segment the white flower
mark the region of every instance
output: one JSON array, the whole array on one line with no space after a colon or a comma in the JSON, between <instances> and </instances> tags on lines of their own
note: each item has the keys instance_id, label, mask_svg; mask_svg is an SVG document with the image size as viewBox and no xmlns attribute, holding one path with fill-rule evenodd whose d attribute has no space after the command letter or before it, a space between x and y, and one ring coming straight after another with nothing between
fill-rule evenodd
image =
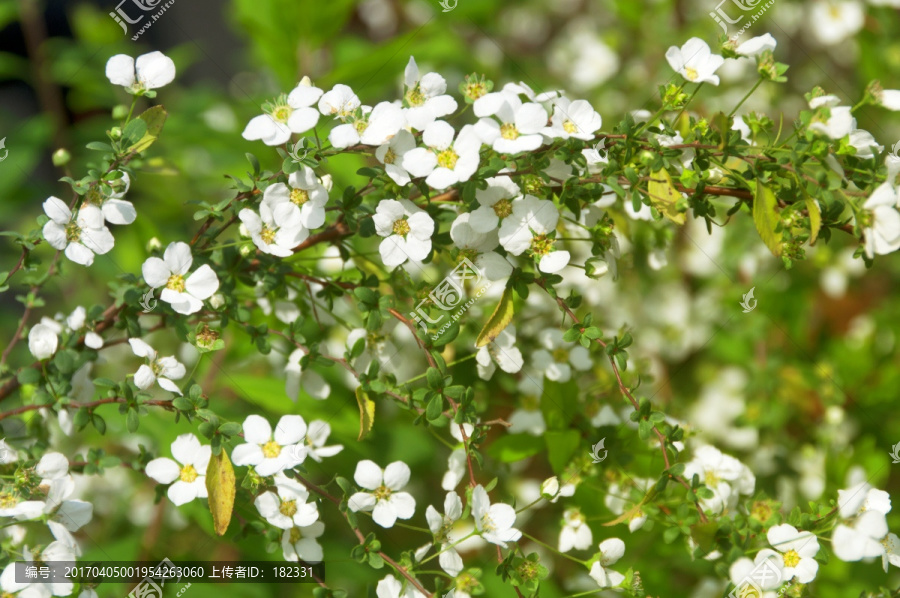
<instances>
[{"instance_id":1,"label":"white flower","mask_svg":"<svg viewBox=\"0 0 900 598\"><path fill-rule=\"evenodd\" d=\"M434 232L434 222L431 217L408 200L383 199L379 202L373 219L377 234L386 238L380 243L379 250L384 264L389 267L395 267L409 260L420 261L425 259L431 251L432 247L431 237Z\"/></svg>"},{"instance_id":2,"label":"white flower","mask_svg":"<svg viewBox=\"0 0 900 598\"><path fill-rule=\"evenodd\" d=\"M329 397L331 393L330 385L316 372L310 369L304 370L299 362L305 354L303 350L298 348L291 353L285 366L285 372L286 376L285 389L287 396L295 402L298 398L301 385L306 392L315 399L323 400Z\"/></svg>"},{"instance_id":3,"label":"white flower","mask_svg":"<svg viewBox=\"0 0 900 598\"><path fill-rule=\"evenodd\" d=\"M506 373L518 373L525 364L520 349L516 346L516 330L514 326L510 325L499 334L495 340L479 349L476 356L479 377L488 381L492 376L496 368L495 363Z\"/></svg>"},{"instance_id":4,"label":"white flower","mask_svg":"<svg viewBox=\"0 0 900 598\"><path fill-rule=\"evenodd\" d=\"M407 584L404 590L403 584L392 575L388 575L377 583L376 594L377 598L425 598L427 597L410 584Z\"/></svg>"},{"instance_id":5,"label":"white flower","mask_svg":"<svg viewBox=\"0 0 900 598\"><path fill-rule=\"evenodd\" d=\"M257 248L265 253L281 257L287 257L293 254L293 248L303 242L308 236L308 230L301 224L299 211L295 210L291 204L279 204L274 211L266 201L260 203L260 213L258 214L251 209L245 208L240 211L239 217Z\"/></svg>"},{"instance_id":6,"label":"white flower","mask_svg":"<svg viewBox=\"0 0 900 598\"><path fill-rule=\"evenodd\" d=\"M351 510L356 511L372 512L373 520L382 527L389 528L393 526L397 519L410 519L414 514L416 501L409 493L399 491L408 484L410 476L410 468L401 461L392 462L383 470L371 460L363 460L357 464L354 479L359 486L372 492L356 492L350 497L348 504Z\"/></svg>"},{"instance_id":7,"label":"white flower","mask_svg":"<svg viewBox=\"0 0 900 598\"><path fill-rule=\"evenodd\" d=\"M514 527L516 519L516 513L512 506L501 503L491 504L489 497L483 486L479 484L472 490L472 514L475 520L476 528L484 540L497 545L503 548L507 548L507 542L515 542L521 538L522 533Z\"/></svg>"},{"instance_id":8,"label":"white flower","mask_svg":"<svg viewBox=\"0 0 900 598\"><path fill-rule=\"evenodd\" d=\"M537 338L543 348L533 352L534 366L552 381L565 383L571 379L572 368L581 371L590 370L591 362L589 351L581 345L564 341L562 331L555 329L544 329Z\"/></svg>"},{"instance_id":9,"label":"white flower","mask_svg":"<svg viewBox=\"0 0 900 598\"><path fill-rule=\"evenodd\" d=\"M705 484L713 493L714 497L701 499L700 503L703 507L716 513L720 513L735 506L740 494L748 495L752 493L755 487L755 477L751 471L737 459L723 453L713 446L706 445L696 449L694 458L685 465L685 477L689 480L695 475L699 476L700 483Z\"/></svg>"},{"instance_id":10,"label":"white flower","mask_svg":"<svg viewBox=\"0 0 900 598\"><path fill-rule=\"evenodd\" d=\"M560 552L568 552L574 548L580 550L587 549L593 541L590 527L586 524L586 520L584 516L577 507L564 510L564 525L560 534L558 548Z\"/></svg>"},{"instance_id":11,"label":"white flower","mask_svg":"<svg viewBox=\"0 0 900 598\"><path fill-rule=\"evenodd\" d=\"M808 125L809 130L823 134L832 139L840 139L850 134L856 127L856 120L852 116L850 107L846 106L824 106L823 108L827 111L828 117L824 122L820 119L824 117L824 111L822 117L812 122Z\"/></svg>"},{"instance_id":12,"label":"white flower","mask_svg":"<svg viewBox=\"0 0 900 598\"><path fill-rule=\"evenodd\" d=\"M449 491L455 489L465 476L467 464L466 453L465 449L458 448L453 450L448 458L448 469L443 476L441 487L445 490Z\"/></svg>"},{"instance_id":13,"label":"white flower","mask_svg":"<svg viewBox=\"0 0 900 598\"><path fill-rule=\"evenodd\" d=\"M886 181L874 190L871 195L861 207L868 212L869 223L864 228L865 237L864 244L866 253L871 259L875 255L885 255L900 249L900 215L896 207L898 199L897 192L890 181Z\"/></svg>"},{"instance_id":14,"label":"white flower","mask_svg":"<svg viewBox=\"0 0 900 598\"><path fill-rule=\"evenodd\" d=\"M369 111L356 117L352 121L336 126L329 134L328 139L336 149L346 148L358 144L380 146L388 141L404 127L405 123L403 109L395 103L387 102L381 102Z\"/></svg>"},{"instance_id":15,"label":"white flower","mask_svg":"<svg viewBox=\"0 0 900 598\"><path fill-rule=\"evenodd\" d=\"M288 206L293 211L299 213L299 220L303 227L310 229L319 228L325 221L325 206L328 200L328 192L325 187L317 177L312 169L305 165L300 165L299 169L289 175L288 185L281 183L276 183L266 188L262 205L267 203L274 213L278 213L278 209L282 206Z\"/></svg>"},{"instance_id":16,"label":"white flower","mask_svg":"<svg viewBox=\"0 0 900 598\"><path fill-rule=\"evenodd\" d=\"M89 267L93 262L95 254L102 255L108 252L113 248L115 241L109 230L104 224L103 214L99 208L89 204L82 206L74 215L63 201L51 195L43 204L44 211L50 219L42 229L43 236L52 247L58 250L65 250L66 257L76 263Z\"/></svg>"},{"instance_id":17,"label":"white flower","mask_svg":"<svg viewBox=\"0 0 900 598\"><path fill-rule=\"evenodd\" d=\"M625 544L621 539L615 538L611 538L603 541L599 544L600 556L598 560L594 562L590 570L589 574L597 583L601 588L614 587L622 583L625 576L606 567L615 563L624 555L625 549Z\"/></svg>"},{"instance_id":18,"label":"white flower","mask_svg":"<svg viewBox=\"0 0 900 598\"><path fill-rule=\"evenodd\" d=\"M853 562L872 557L883 557L886 552L886 546L881 541L889 532L884 514L874 510L864 512L848 523L841 523L836 526L832 535L832 546L836 557L844 561Z\"/></svg>"},{"instance_id":19,"label":"white flower","mask_svg":"<svg viewBox=\"0 0 900 598\"><path fill-rule=\"evenodd\" d=\"M409 126L417 130L423 130L436 119L453 113L457 107L457 103L450 95L446 95L447 82L440 74L432 72L420 77L417 65L412 55L407 65L404 78L405 88L404 100L407 105L406 111L406 120Z\"/></svg>"},{"instance_id":20,"label":"white flower","mask_svg":"<svg viewBox=\"0 0 900 598\"><path fill-rule=\"evenodd\" d=\"M503 280L509 277L513 270L512 264L504 257L495 251L499 244L499 239L496 229L486 233L476 232L473 227L473 213L461 213L451 225L450 236L456 246L470 256L474 253L474 265L488 281L494 281Z\"/></svg>"},{"instance_id":21,"label":"white flower","mask_svg":"<svg viewBox=\"0 0 900 598\"><path fill-rule=\"evenodd\" d=\"M863 7L860 2L853 0L846 1L842 0L827 0L813 3L807 20L814 35L824 45L834 45L854 34L862 28L865 16Z\"/></svg>"},{"instance_id":22,"label":"white flower","mask_svg":"<svg viewBox=\"0 0 900 598\"><path fill-rule=\"evenodd\" d=\"M264 476L270 476L302 463L306 455L306 448L300 443L307 433L307 425L300 415L286 415L281 417L275 429L274 434L268 421L261 416L253 414L248 416L243 423L244 443L235 447L232 453L232 461L238 466L253 466L257 474Z\"/></svg>"},{"instance_id":23,"label":"white flower","mask_svg":"<svg viewBox=\"0 0 900 598\"><path fill-rule=\"evenodd\" d=\"M4 465L16 462L18 459L17 451L10 446L4 439L0 439L0 465Z\"/></svg>"},{"instance_id":24,"label":"white flower","mask_svg":"<svg viewBox=\"0 0 900 598\"><path fill-rule=\"evenodd\" d=\"M122 199L130 187L130 178L127 172L122 172L122 177L112 183L117 183L116 187L121 189L112 193L107 197L103 197L95 187L84 196L85 205L93 205L99 208L105 221L113 224L124 225L133 223L137 215L133 204L129 201Z\"/></svg>"},{"instance_id":25,"label":"white flower","mask_svg":"<svg viewBox=\"0 0 900 598\"><path fill-rule=\"evenodd\" d=\"M66 324L70 331L80 331L86 328L86 312L84 306L79 306L66 318ZM102 337L91 329L85 329L84 345L93 349L99 349L103 347L104 341Z\"/></svg>"},{"instance_id":26,"label":"white flower","mask_svg":"<svg viewBox=\"0 0 900 598\"><path fill-rule=\"evenodd\" d=\"M350 87L342 84L337 84L328 92L324 93L320 99L318 105L319 111L324 115L330 115L336 118L345 119L362 106L357 96Z\"/></svg>"},{"instance_id":27,"label":"white flower","mask_svg":"<svg viewBox=\"0 0 900 598\"><path fill-rule=\"evenodd\" d=\"M267 146L277 146L288 142L294 133L300 134L312 129L318 123L319 113L312 107L322 95L322 90L312 85L307 76L302 81L286 96L282 95L274 101L263 106L264 114L254 117L247 125L241 136L248 140L262 140Z\"/></svg>"},{"instance_id":28,"label":"white flower","mask_svg":"<svg viewBox=\"0 0 900 598\"><path fill-rule=\"evenodd\" d=\"M135 385L142 390L148 389L156 382L164 389L182 396L181 390L172 380L182 379L186 372L185 366L173 356L159 358L157 352L143 340L136 338L130 338L129 342L135 355L146 359L148 363L142 364L134 376Z\"/></svg>"},{"instance_id":29,"label":"white flower","mask_svg":"<svg viewBox=\"0 0 900 598\"><path fill-rule=\"evenodd\" d=\"M463 562L456 549L452 547L455 541L450 535L450 531L462 515L463 510L462 501L456 492L448 492L445 497L444 508L444 515L440 514L433 506L429 505L426 510L426 519L430 530L434 537L434 543L440 547L439 564L444 571L455 578L463 570Z\"/></svg>"},{"instance_id":30,"label":"white flower","mask_svg":"<svg viewBox=\"0 0 900 598\"><path fill-rule=\"evenodd\" d=\"M766 51L773 51L777 45L777 41L769 32L763 35L754 37L738 45L734 52L743 56L758 56Z\"/></svg>"},{"instance_id":31,"label":"white flower","mask_svg":"<svg viewBox=\"0 0 900 598\"><path fill-rule=\"evenodd\" d=\"M889 533L882 541L885 551L882 557L883 571L888 572L888 565L892 564L897 567L900 567L900 539L895 533Z\"/></svg>"},{"instance_id":32,"label":"white flower","mask_svg":"<svg viewBox=\"0 0 900 598\"><path fill-rule=\"evenodd\" d=\"M310 494L303 485L279 473L275 475L274 483L276 488L276 492L267 491L259 495L254 503L259 513L272 525L281 529L288 530L295 527L308 527L318 520L319 515L316 503L307 502Z\"/></svg>"},{"instance_id":33,"label":"white flower","mask_svg":"<svg viewBox=\"0 0 900 598\"><path fill-rule=\"evenodd\" d=\"M434 121L427 125L421 138L427 148L414 148L405 153L402 162L403 168L414 177L428 177L424 180L428 186L437 189L444 189L457 183L467 181L478 169L481 140L471 125L464 125L454 141L454 128L444 121Z\"/></svg>"},{"instance_id":34,"label":"white flower","mask_svg":"<svg viewBox=\"0 0 900 598\"><path fill-rule=\"evenodd\" d=\"M876 153L880 153L883 149L883 146L877 143L872 134L865 130L859 129L853 129L849 135L849 144L857 150L855 155L859 158L866 159L874 158Z\"/></svg>"},{"instance_id":35,"label":"white flower","mask_svg":"<svg viewBox=\"0 0 900 598\"><path fill-rule=\"evenodd\" d=\"M194 434L188 433L178 436L171 446L171 450L174 460L162 457L150 461L147 465L145 471L149 477L162 484L171 484L167 490L167 494L172 503L178 506L185 504L197 498L207 498L206 479L206 473L211 456L211 447L207 445L202 445Z\"/></svg>"},{"instance_id":36,"label":"white flower","mask_svg":"<svg viewBox=\"0 0 900 598\"><path fill-rule=\"evenodd\" d=\"M573 101L567 98L560 98L551 102L554 108L550 126L543 129L542 133L550 137L565 139L572 138L589 141L594 139L594 133L602 127L602 118L586 100L577 100Z\"/></svg>"},{"instance_id":37,"label":"white flower","mask_svg":"<svg viewBox=\"0 0 900 598\"><path fill-rule=\"evenodd\" d=\"M570 253L564 250L554 251L555 240L547 235L554 232L559 219L559 211L551 200L542 200L527 194L522 200L513 202L512 213L510 217L503 220L499 233L500 244L512 255L520 255L528 249L535 256L540 256L539 267L541 272L552 273L560 271L567 265L570 259Z\"/></svg>"},{"instance_id":38,"label":"white flower","mask_svg":"<svg viewBox=\"0 0 900 598\"><path fill-rule=\"evenodd\" d=\"M876 94L876 102L884 108L894 111L900 110L900 90L882 90Z\"/></svg>"},{"instance_id":39,"label":"white flower","mask_svg":"<svg viewBox=\"0 0 900 598\"><path fill-rule=\"evenodd\" d=\"M746 557L738 558L729 568L729 576L731 583L735 585L736 591L732 595L758 598L776 598L780 596L773 591L781 585L781 579L774 570L776 565L774 560L764 564L767 558L760 553L752 560ZM755 586L759 588L763 593L758 595L749 590Z\"/></svg>"},{"instance_id":40,"label":"white flower","mask_svg":"<svg viewBox=\"0 0 900 598\"><path fill-rule=\"evenodd\" d=\"M488 188L476 190L476 199L480 205L477 209L471 212L470 225L475 232L487 233L497 229L501 221L513 213L513 199L520 196L520 189L509 176L497 176L485 179Z\"/></svg>"},{"instance_id":41,"label":"white flower","mask_svg":"<svg viewBox=\"0 0 900 598\"><path fill-rule=\"evenodd\" d=\"M47 484L52 481L63 479L69 477L68 468L69 465L68 460L62 453L52 451L44 454L35 467L35 473L42 478L41 484Z\"/></svg>"},{"instance_id":42,"label":"white flower","mask_svg":"<svg viewBox=\"0 0 900 598\"><path fill-rule=\"evenodd\" d=\"M203 301L213 295L219 287L219 281L215 273L209 265L203 264L191 275L187 276L193 261L190 246L182 241L169 244L164 253L164 258L150 257L143 263L142 270L144 279L152 288L165 287L159 298L169 303L177 313L187 315L195 313L203 308Z\"/></svg>"},{"instance_id":43,"label":"white flower","mask_svg":"<svg viewBox=\"0 0 900 598\"><path fill-rule=\"evenodd\" d=\"M672 46L668 49L665 56L670 66L688 81L697 83L708 82L714 85L719 85L719 77L713 73L724 64L724 57L712 53L707 43L699 38L693 37L686 42L682 47Z\"/></svg>"},{"instance_id":44,"label":"white flower","mask_svg":"<svg viewBox=\"0 0 900 598\"><path fill-rule=\"evenodd\" d=\"M288 561L303 561L307 563L317 563L323 561L323 551L321 545L315 540L324 534L325 526L321 521L316 521L308 526L300 527L293 527L284 531L282 535L282 547L284 559Z\"/></svg>"},{"instance_id":45,"label":"white flower","mask_svg":"<svg viewBox=\"0 0 900 598\"><path fill-rule=\"evenodd\" d=\"M812 532L801 532L789 524L781 524L768 529L767 538L769 542L778 552L768 549L760 550L759 558L769 558L771 562L780 572L782 581L788 581L796 577L798 582L805 584L810 583L816 576L818 569L818 564L814 557L819 549L818 541Z\"/></svg>"},{"instance_id":46,"label":"white flower","mask_svg":"<svg viewBox=\"0 0 900 598\"><path fill-rule=\"evenodd\" d=\"M35 581L21 582L16 581L15 563L9 563L0 575L0 589L5 594L16 594L21 598L49 598L53 596L69 596L74 590L73 582L66 580L43 581L39 579ZM23 549L22 560L26 562L27 566L35 566L41 563L62 561L72 563L76 562L76 555L70 545L64 541L56 540L47 545L41 552L32 554L27 546Z\"/></svg>"},{"instance_id":47,"label":"white flower","mask_svg":"<svg viewBox=\"0 0 900 598\"><path fill-rule=\"evenodd\" d=\"M58 347L59 340L55 331L50 327L44 324L37 324L29 330L28 341L28 346L30 351L35 358L42 361L53 356Z\"/></svg>"},{"instance_id":48,"label":"white flower","mask_svg":"<svg viewBox=\"0 0 900 598\"><path fill-rule=\"evenodd\" d=\"M544 137L540 134L547 124L548 118L546 110L540 104L532 102L523 103L517 95L502 91L487 94L475 101L473 107L476 116L481 118L474 127L482 142L491 146L497 153L512 154L537 150L544 142Z\"/></svg>"},{"instance_id":49,"label":"white flower","mask_svg":"<svg viewBox=\"0 0 900 598\"><path fill-rule=\"evenodd\" d=\"M399 185L404 186L410 182L411 178L408 172L403 165L403 160L406 153L416 148L416 140L410 132L404 129L402 129L388 141L377 148L375 152L375 156L378 161L384 165L386 173L393 181Z\"/></svg>"},{"instance_id":50,"label":"white flower","mask_svg":"<svg viewBox=\"0 0 900 598\"><path fill-rule=\"evenodd\" d=\"M175 64L170 58L158 51L139 56L136 60L130 56L122 54L111 57L106 64L106 75L112 84L124 86L131 93L141 92L159 88L171 83L174 79L176 72Z\"/></svg>"}]
</instances>

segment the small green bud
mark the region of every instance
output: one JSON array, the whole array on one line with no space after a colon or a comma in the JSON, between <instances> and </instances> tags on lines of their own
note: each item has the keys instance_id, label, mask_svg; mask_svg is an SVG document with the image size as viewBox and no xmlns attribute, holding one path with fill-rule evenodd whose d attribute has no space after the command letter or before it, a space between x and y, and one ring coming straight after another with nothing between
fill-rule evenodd
<instances>
[{"instance_id":1,"label":"small green bud","mask_svg":"<svg viewBox=\"0 0 900 598\"><path fill-rule=\"evenodd\" d=\"M53 153L52 158L52 162L54 166L60 167L68 164L71 159L71 154L67 150L63 148L59 148Z\"/></svg>"},{"instance_id":2,"label":"small green bud","mask_svg":"<svg viewBox=\"0 0 900 598\"><path fill-rule=\"evenodd\" d=\"M110 138L114 140L119 140L122 136L122 131L121 127L116 126L111 129L108 133Z\"/></svg>"}]
</instances>

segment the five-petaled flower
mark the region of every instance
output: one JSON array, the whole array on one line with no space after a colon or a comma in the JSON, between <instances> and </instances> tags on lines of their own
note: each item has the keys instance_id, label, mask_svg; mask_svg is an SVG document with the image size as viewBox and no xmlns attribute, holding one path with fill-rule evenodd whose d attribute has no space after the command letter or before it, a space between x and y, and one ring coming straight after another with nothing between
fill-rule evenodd
<instances>
[{"instance_id":1,"label":"five-petaled flower","mask_svg":"<svg viewBox=\"0 0 900 598\"><path fill-rule=\"evenodd\" d=\"M150 461L145 468L145 472L149 477L162 484L171 484L167 491L168 498L177 506L183 505L197 498L207 498L206 474L211 456L211 447L207 445L202 445L194 434L187 433L178 436L171 446L171 450L174 460L162 457Z\"/></svg>"},{"instance_id":2,"label":"five-petaled flower","mask_svg":"<svg viewBox=\"0 0 900 598\"><path fill-rule=\"evenodd\" d=\"M183 242L173 242L166 248L163 258L151 257L144 262L142 269L144 280L153 288L164 287L160 297L163 301L169 302L177 313L188 315L195 313L203 308L203 301L212 296L219 289L219 281L217 275L209 265L205 264L188 276L193 261L190 246Z\"/></svg>"},{"instance_id":3,"label":"five-petaled flower","mask_svg":"<svg viewBox=\"0 0 900 598\"><path fill-rule=\"evenodd\" d=\"M142 364L134 376L135 385L142 390L148 389L156 382L165 390L181 395L181 391L173 381L184 377L186 371L185 366L173 356L159 357L157 351L142 339L130 338L129 342L135 355L146 359L147 363Z\"/></svg>"},{"instance_id":4,"label":"five-petaled flower","mask_svg":"<svg viewBox=\"0 0 900 598\"><path fill-rule=\"evenodd\" d=\"M354 476L356 483L369 492L356 492L349 498L348 505L352 511L372 512L373 521L382 527L387 528L393 527L397 519L410 519L415 512L416 501L409 493L401 491L410 479L410 468L401 461L392 462L383 470L370 459L358 462Z\"/></svg>"}]
</instances>

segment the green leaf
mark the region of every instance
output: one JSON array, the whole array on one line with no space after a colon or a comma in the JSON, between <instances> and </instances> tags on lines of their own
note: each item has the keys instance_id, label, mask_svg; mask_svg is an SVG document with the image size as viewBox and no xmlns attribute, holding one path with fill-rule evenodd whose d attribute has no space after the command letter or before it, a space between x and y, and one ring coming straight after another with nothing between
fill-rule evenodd
<instances>
[{"instance_id":1,"label":"green leaf","mask_svg":"<svg viewBox=\"0 0 900 598\"><path fill-rule=\"evenodd\" d=\"M782 232L775 230L781 219L776 208L777 202L775 195L761 180L757 179L756 189L753 208L753 220L759 234L765 244L776 257L782 254Z\"/></svg>"},{"instance_id":2,"label":"green leaf","mask_svg":"<svg viewBox=\"0 0 900 598\"><path fill-rule=\"evenodd\" d=\"M163 106L158 105L150 108L140 115L139 119L147 124L147 128L144 134L138 141L128 148L128 153L137 153L145 151L148 148L156 141L163 127L167 117L167 113Z\"/></svg>"},{"instance_id":3,"label":"green leaf","mask_svg":"<svg viewBox=\"0 0 900 598\"><path fill-rule=\"evenodd\" d=\"M664 169L660 169L651 175L648 185L648 192L651 203L660 213L670 220L678 224L685 224L685 213L677 210L677 202L681 199L681 195L676 189L669 173Z\"/></svg>"},{"instance_id":4,"label":"green leaf","mask_svg":"<svg viewBox=\"0 0 900 598\"><path fill-rule=\"evenodd\" d=\"M821 211L816 201L810 197L806 197L805 201L810 221L810 233L809 244L812 245L816 242L821 227L822 221Z\"/></svg>"},{"instance_id":5,"label":"green leaf","mask_svg":"<svg viewBox=\"0 0 900 598\"><path fill-rule=\"evenodd\" d=\"M577 402L578 390L576 382L570 379L566 384L544 379L544 393L541 399L541 408L548 430L564 430L568 428L572 419L579 410Z\"/></svg>"},{"instance_id":6,"label":"green leaf","mask_svg":"<svg viewBox=\"0 0 900 598\"><path fill-rule=\"evenodd\" d=\"M208 493L208 500L216 534L222 536L226 531L231 521L236 489L234 470L226 451L222 450L217 456L211 456L206 474L206 485Z\"/></svg>"},{"instance_id":7,"label":"green leaf","mask_svg":"<svg viewBox=\"0 0 900 598\"><path fill-rule=\"evenodd\" d=\"M562 474L578 447L581 439L580 434L577 430L553 431L548 430L545 435L547 450L547 457L555 474Z\"/></svg>"},{"instance_id":8,"label":"green leaf","mask_svg":"<svg viewBox=\"0 0 900 598\"><path fill-rule=\"evenodd\" d=\"M362 386L358 386L356 390L356 397L360 412L360 431L358 440L363 440L371 431L374 424L375 412L375 403L369 397L367 392L363 390Z\"/></svg>"},{"instance_id":9,"label":"green leaf","mask_svg":"<svg viewBox=\"0 0 900 598\"><path fill-rule=\"evenodd\" d=\"M444 402L443 398L440 394L436 394L429 402L426 408L426 418L430 421L434 421L440 418L442 415L444 407Z\"/></svg>"},{"instance_id":10,"label":"green leaf","mask_svg":"<svg viewBox=\"0 0 900 598\"><path fill-rule=\"evenodd\" d=\"M123 141L129 142L133 144L143 138L147 131L147 122L139 118L131 121L125 127L122 133Z\"/></svg>"},{"instance_id":11,"label":"green leaf","mask_svg":"<svg viewBox=\"0 0 900 598\"><path fill-rule=\"evenodd\" d=\"M133 433L137 431L139 426L139 416L137 410L133 409L129 409L126 415L126 425L129 432Z\"/></svg>"},{"instance_id":12,"label":"green leaf","mask_svg":"<svg viewBox=\"0 0 900 598\"><path fill-rule=\"evenodd\" d=\"M511 288L507 287L504 291L498 304L488 321L479 334L476 340L476 347L482 347L487 345L496 339L499 334L511 323L514 313L514 307Z\"/></svg>"},{"instance_id":13,"label":"green leaf","mask_svg":"<svg viewBox=\"0 0 900 598\"><path fill-rule=\"evenodd\" d=\"M486 451L488 455L503 462L509 463L519 461L525 459L541 452L545 448L542 444L529 434L512 434L503 436L491 444Z\"/></svg>"}]
</instances>

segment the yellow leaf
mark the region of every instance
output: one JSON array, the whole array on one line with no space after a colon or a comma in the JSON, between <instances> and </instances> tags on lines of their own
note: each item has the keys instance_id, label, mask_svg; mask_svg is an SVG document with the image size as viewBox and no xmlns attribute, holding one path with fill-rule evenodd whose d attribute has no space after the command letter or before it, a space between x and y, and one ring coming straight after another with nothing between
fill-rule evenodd
<instances>
[{"instance_id":1,"label":"yellow leaf","mask_svg":"<svg viewBox=\"0 0 900 598\"><path fill-rule=\"evenodd\" d=\"M809 244L811 245L815 244L821 227L821 211L816 201L810 197L806 197L805 202L809 216L811 237L810 235Z\"/></svg>"},{"instance_id":2,"label":"yellow leaf","mask_svg":"<svg viewBox=\"0 0 900 598\"><path fill-rule=\"evenodd\" d=\"M362 386L358 386L356 390L356 397L360 412L360 432L358 440L363 440L370 432L374 424L375 412L375 402L370 399L367 393L363 390Z\"/></svg>"},{"instance_id":3,"label":"yellow leaf","mask_svg":"<svg viewBox=\"0 0 900 598\"><path fill-rule=\"evenodd\" d=\"M665 169L662 169L652 174L648 184L648 193L650 197L652 205L662 214L670 220L678 224L685 224L685 213L677 210L677 202L681 199L681 195L675 188L670 175Z\"/></svg>"},{"instance_id":4,"label":"yellow leaf","mask_svg":"<svg viewBox=\"0 0 900 598\"><path fill-rule=\"evenodd\" d=\"M776 209L777 201L773 191L757 178L756 190L753 207L753 219L758 232L764 243L777 258L782 252L782 232L777 229L780 219L780 215Z\"/></svg>"},{"instance_id":5,"label":"yellow leaf","mask_svg":"<svg viewBox=\"0 0 900 598\"><path fill-rule=\"evenodd\" d=\"M507 287L504 291L498 304L488 321L479 334L476 340L476 347L482 347L487 345L496 339L499 334L510 324L514 314L514 308L511 288Z\"/></svg>"},{"instance_id":6,"label":"yellow leaf","mask_svg":"<svg viewBox=\"0 0 900 598\"><path fill-rule=\"evenodd\" d=\"M212 455L206 473L206 485L208 493L208 500L213 519L216 534L221 536L226 532L231 520L236 491L234 470L225 450L222 450L218 456Z\"/></svg>"},{"instance_id":7,"label":"yellow leaf","mask_svg":"<svg viewBox=\"0 0 900 598\"><path fill-rule=\"evenodd\" d=\"M140 115L139 118L147 123L147 131L142 138L128 149L129 152L139 153L144 151L150 147L157 139L162 129L168 114L163 107L158 105L150 108Z\"/></svg>"}]
</instances>

